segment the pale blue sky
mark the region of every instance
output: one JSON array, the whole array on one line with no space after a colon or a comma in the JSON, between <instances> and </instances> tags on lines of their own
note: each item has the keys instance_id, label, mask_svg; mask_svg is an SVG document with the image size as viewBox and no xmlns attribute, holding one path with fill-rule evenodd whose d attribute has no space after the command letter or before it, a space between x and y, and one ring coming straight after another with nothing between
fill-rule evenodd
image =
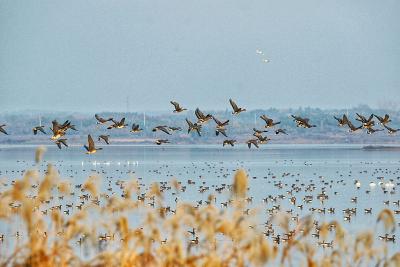
<instances>
[{"instance_id":1,"label":"pale blue sky","mask_svg":"<svg viewBox=\"0 0 400 267\"><path fill-rule=\"evenodd\" d=\"M113 1L107 0L79 1L38 1L0 0L0 111L32 109L80 111L126 111L125 99L129 95L131 111L172 109L168 100L175 99L188 108L226 109L230 96L249 109L256 108L309 106L318 107L349 107L363 103L373 106L385 101L400 102L400 0L342 0L328 1L316 0L242 1L222 0L167 0ZM272 62L265 64L255 50L260 48Z\"/></svg>"}]
</instances>

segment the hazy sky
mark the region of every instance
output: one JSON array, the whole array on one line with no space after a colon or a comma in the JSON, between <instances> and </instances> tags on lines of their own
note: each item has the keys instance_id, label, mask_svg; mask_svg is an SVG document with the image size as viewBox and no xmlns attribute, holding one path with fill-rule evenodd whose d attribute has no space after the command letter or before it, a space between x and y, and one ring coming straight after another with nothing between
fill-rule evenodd
<instances>
[{"instance_id":1,"label":"hazy sky","mask_svg":"<svg viewBox=\"0 0 400 267\"><path fill-rule=\"evenodd\" d=\"M363 103L374 106L385 101L400 102L400 0L336 0L332 1L312 0L241 1L225 0L158 0L150 0L36 1L0 0L0 111L32 109L80 111L126 111L126 97L130 99L130 111L171 109L169 102L173 98L189 108L226 109L230 96L247 108L315 106L320 107L348 107ZM255 49L262 50L271 63L263 63Z\"/></svg>"}]
</instances>

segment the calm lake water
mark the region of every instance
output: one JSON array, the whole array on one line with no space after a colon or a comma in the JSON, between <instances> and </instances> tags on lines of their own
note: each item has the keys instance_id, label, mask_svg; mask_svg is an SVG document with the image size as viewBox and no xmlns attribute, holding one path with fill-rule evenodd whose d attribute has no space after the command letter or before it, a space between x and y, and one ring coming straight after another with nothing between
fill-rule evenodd
<instances>
[{"instance_id":1,"label":"calm lake water","mask_svg":"<svg viewBox=\"0 0 400 267\"><path fill-rule=\"evenodd\" d=\"M187 190L178 196L178 201L188 201L196 204L196 201L205 200L210 193L217 196L216 205L221 206L230 196L228 190L218 194L214 189L222 184L230 184L235 170L243 167L250 175L250 188L248 195L254 197L251 206L259 208L259 220L261 225L268 218L267 209L279 204L282 210L292 210L292 214L302 216L313 213L316 219L328 221L335 219L343 223L348 231L375 230L377 238L381 231L375 227L377 213L384 208L400 210L393 202L398 201L400 197L398 190L400 179L400 150L388 149L365 150L359 145L350 146L316 145L265 145L258 149L249 149L244 146L227 147L213 146L110 146L93 155L86 155L83 147L71 147L60 150L54 146L49 146L40 168L43 172L47 163L55 165L63 178L69 179L74 184L82 183L91 173L99 173L102 178L102 187L104 191L111 185L110 194L121 194L115 183L118 180L127 180L133 177L140 178L144 186L149 186L152 182L171 181L173 176L187 186ZM19 178L24 170L31 168L34 164L34 146L0 146L0 177L9 181ZM350 222L345 221L342 210L348 208L357 208L357 215L353 216ZM295 186L300 187L301 191L293 193L297 200L296 206L290 203L287 192ZM312 212L310 208L335 208L335 214ZM313 195L314 199L311 203L305 204L302 210L297 207L302 201L305 195ZM275 203L261 201L269 195L273 196L284 195L285 199L280 199ZM330 198L323 203L317 200L316 196L324 190ZM167 192L165 200L173 206L176 197ZM202 194L198 190L200 185L208 186L209 190ZM372 215L363 213L365 208L372 208ZM196 185L187 185L188 178L195 181ZM361 184L360 189L356 189L355 180L359 180ZM398 250L400 246L396 243L389 245ZM313 191L304 192L307 187L314 187ZM1 228L7 233L7 226L2 224ZM395 235L398 237L400 232L398 226ZM357 196L357 203L350 200ZM400 215L395 215L398 224ZM375 187L370 186L371 182L376 183ZM383 202L389 201L388 205Z\"/></svg>"}]
</instances>

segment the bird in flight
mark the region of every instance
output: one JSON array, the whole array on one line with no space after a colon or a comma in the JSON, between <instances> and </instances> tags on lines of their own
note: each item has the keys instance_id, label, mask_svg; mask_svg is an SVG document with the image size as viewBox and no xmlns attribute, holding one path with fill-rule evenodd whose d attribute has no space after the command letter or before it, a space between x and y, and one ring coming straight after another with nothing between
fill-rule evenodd
<instances>
[{"instance_id":1,"label":"bird in flight","mask_svg":"<svg viewBox=\"0 0 400 267\"><path fill-rule=\"evenodd\" d=\"M233 147L236 142L236 140L230 139L232 140L227 139L229 140L224 140L223 143L223 148L225 145L229 145Z\"/></svg>"},{"instance_id":2,"label":"bird in flight","mask_svg":"<svg viewBox=\"0 0 400 267\"><path fill-rule=\"evenodd\" d=\"M309 122L309 118L303 118L299 116L291 115L294 119L295 123L296 121L297 127L309 128L316 127L316 125L311 125Z\"/></svg>"},{"instance_id":3,"label":"bird in flight","mask_svg":"<svg viewBox=\"0 0 400 267\"><path fill-rule=\"evenodd\" d=\"M165 143L170 143L169 140L165 139L157 139L155 142L156 145L167 144Z\"/></svg>"},{"instance_id":4,"label":"bird in flight","mask_svg":"<svg viewBox=\"0 0 400 267\"><path fill-rule=\"evenodd\" d=\"M153 132L160 131L161 131L169 135L171 135L171 133L169 131L169 127L164 125L165 126L157 126L152 129Z\"/></svg>"},{"instance_id":5,"label":"bird in flight","mask_svg":"<svg viewBox=\"0 0 400 267\"><path fill-rule=\"evenodd\" d=\"M266 125L263 127L268 128L269 128L279 124L281 123L280 121L276 122L273 121L273 119L269 118L265 115L264 114L260 116L261 119L265 121Z\"/></svg>"},{"instance_id":6,"label":"bird in flight","mask_svg":"<svg viewBox=\"0 0 400 267\"><path fill-rule=\"evenodd\" d=\"M285 129L277 129L275 132L276 135L280 134L284 134L287 135L287 133Z\"/></svg>"},{"instance_id":7,"label":"bird in flight","mask_svg":"<svg viewBox=\"0 0 400 267\"><path fill-rule=\"evenodd\" d=\"M200 137L201 135L201 126L202 128L201 124L193 123L186 118L186 121L188 125L188 133L192 132L190 131L196 131Z\"/></svg>"},{"instance_id":8,"label":"bird in flight","mask_svg":"<svg viewBox=\"0 0 400 267\"><path fill-rule=\"evenodd\" d=\"M214 117L210 114L205 115L204 113L199 110L199 108L196 108L195 113L196 116L198 120L197 123L198 123L202 124L207 122L213 118Z\"/></svg>"},{"instance_id":9,"label":"bird in flight","mask_svg":"<svg viewBox=\"0 0 400 267\"><path fill-rule=\"evenodd\" d=\"M140 124L132 124L132 126L130 132L133 133L137 133L141 131L142 131L142 130L139 125Z\"/></svg>"},{"instance_id":10,"label":"bird in flight","mask_svg":"<svg viewBox=\"0 0 400 267\"><path fill-rule=\"evenodd\" d=\"M38 131L43 132L41 133L46 134L46 132L44 130L44 126L40 125L41 126L35 126L32 130L35 136L36 134L37 136Z\"/></svg>"},{"instance_id":11,"label":"bird in flight","mask_svg":"<svg viewBox=\"0 0 400 267\"><path fill-rule=\"evenodd\" d=\"M379 121L381 125L385 125L391 122L391 118L390 120L388 113L387 115L386 113L384 117L381 117L377 115L373 114L378 120Z\"/></svg>"},{"instance_id":12,"label":"bird in flight","mask_svg":"<svg viewBox=\"0 0 400 267\"><path fill-rule=\"evenodd\" d=\"M4 133L4 134L8 135L8 134L4 128L6 125L7 124L2 124L4 125L0 125L0 132Z\"/></svg>"},{"instance_id":13,"label":"bird in flight","mask_svg":"<svg viewBox=\"0 0 400 267\"><path fill-rule=\"evenodd\" d=\"M90 134L88 136L88 145L89 146L85 145L84 146L87 151L86 154L93 154L97 152L98 150L102 150L102 148L96 148L93 140Z\"/></svg>"},{"instance_id":14,"label":"bird in flight","mask_svg":"<svg viewBox=\"0 0 400 267\"><path fill-rule=\"evenodd\" d=\"M55 143L58 147L60 150L62 147L63 144L66 148L67 146L68 148L67 139L64 139L60 138L61 139L57 139L55 142Z\"/></svg>"},{"instance_id":15,"label":"bird in flight","mask_svg":"<svg viewBox=\"0 0 400 267\"><path fill-rule=\"evenodd\" d=\"M98 141L103 140L108 146L109 142L109 139L110 135L99 135L98 137Z\"/></svg>"},{"instance_id":16,"label":"bird in flight","mask_svg":"<svg viewBox=\"0 0 400 267\"><path fill-rule=\"evenodd\" d=\"M263 133L268 132L268 130L259 130L255 128L253 128L254 134L253 132L253 136L258 137L258 136L262 136Z\"/></svg>"},{"instance_id":17,"label":"bird in flight","mask_svg":"<svg viewBox=\"0 0 400 267\"><path fill-rule=\"evenodd\" d=\"M231 105L233 110L232 114L237 115L242 112L246 111L247 110L243 108L239 108L235 102L231 99L229 99L229 101Z\"/></svg>"},{"instance_id":18,"label":"bird in flight","mask_svg":"<svg viewBox=\"0 0 400 267\"><path fill-rule=\"evenodd\" d=\"M250 149L252 145L256 147L257 148L259 148L258 144L259 140L257 139L250 139L246 141L246 143L249 149Z\"/></svg>"},{"instance_id":19,"label":"bird in flight","mask_svg":"<svg viewBox=\"0 0 400 267\"><path fill-rule=\"evenodd\" d=\"M347 124L349 128L349 132L354 132L362 128L362 125L358 127L355 127L350 120L347 122Z\"/></svg>"},{"instance_id":20,"label":"bird in flight","mask_svg":"<svg viewBox=\"0 0 400 267\"><path fill-rule=\"evenodd\" d=\"M106 119L101 117L97 114L95 114L95 117L97 121L97 124L104 124L109 121L113 121L113 118L109 117L111 118Z\"/></svg>"},{"instance_id":21,"label":"bird in flight","mask_svg":"<svg viewBox=\"0 0 400 267\"><path fill-rule=\"evenodd\" d=\"M182 108L178 102L174 101L170 101L170 102L174 107L175 109L172 111L175 113L179 113L184 111L188 109L184 108Z\"/></svg>"},{"instance_id":22,"label":"bird in flight","mask_svg":"<svg viewBox=\"0 0 400 267\"><path fill-rule=\"evenodd\" d=\"M400 129L395 129L390 127L386 125L383 126L388 130L389 135L390 134L394 134L398 131L400 130Z\"/></svg>"},{"instance_id":23,"label":"bird in flight","mask_svg":"<svg viewBox=\"0 0 400 267\"><path fill-rule=\"evenodd\" d=\"M338 126L343 127L341 126L347 125L348 121L349 121L346 115L344 113L342 117L343 118L339 118L335 116L334 117L338 122Z\"/></svg>"},{"instance_id":24,"label":"bird in flight","mask_svg":"<svg viewBox=\"0 0 400 267\"><path fill-rule=\"evenodd\" d=\"M125 124L125 118L122 118L120 122L119 120L119 122L114 120L115 119L112 119L113 123L113 124L106 128L109 129L115 128L120 129L125 128L125 127L129 125L127 124Z\"/></svg>"}]
</instances>

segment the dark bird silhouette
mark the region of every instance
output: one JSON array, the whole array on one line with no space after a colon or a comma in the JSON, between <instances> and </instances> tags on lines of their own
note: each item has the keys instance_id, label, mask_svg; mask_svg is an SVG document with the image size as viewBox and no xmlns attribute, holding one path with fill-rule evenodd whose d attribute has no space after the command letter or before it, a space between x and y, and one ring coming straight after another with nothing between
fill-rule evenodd
<instances>
[{"instance_id":1,"label":"dark bird silhouette","mask_svg":"<svg viewBox=\"0 0 400 267\"><path fill-rule=\"evenodd\" d=\"M190 131L196 131L200 137L201 135L201 124L193 123L186 118L186 121L188 125L188 133L192 132Z\"/></svg>"},{"instance_id":2,"label":"dark bird silhouette","mask_svg":"<svg viewBox=\"0 0 400 267\"><path fill-rule=\"evenodd\" d=\"M140 124L132 124L132 127L130 131L132 133L137 133L141 131L142 131L142 130L139 125Z\"/></svg>"},{"instance_id":3,"label":"dark bird silhouette","mask_svg":"<svg viewBox=\"0 0 400 267\"><path fill-rule=\"evenodd\" d=\"M349 121L346 115L344 113L342 117L343 118L339 118L335 116L334 117L338 122L338 126L343 127L341 126L347 125L348 121Z\"/></svg>"},{"instance_id":4,"label":"dark bird silhouette","mask_svg":"<svg viewBox=\"0 0 400 267\"><path fill-rule=\"evenodd\" d=\"M111 118L105 119L101 117L97 114L95 114L95 117L97 121L97 124L104 124L109 121L113 121L113 118L109 117Z\"/></svg>"},{"instance_id":5,"label":"dark bird silhouette","mask_svg":"<svg viewBox=\"0 0 400 267\"><path fill-rule=\"evenodd\" d=\"M250 149L252 144L254 146L258 148L259 148L258 144L259 140L257 139L249 139L251 140L247 140L246 143L249 149Z\"/></svg>"},{"instance_id":6,"label":"dark bird silhouette","mask_svg":"<svg viewBox=\"0 0 400 267\"><path fill-rule=\"evenodd\" d=\"M269 141L272 139L269 139L269 138L265 136L266 137L261 136L257 136L259 143L260 144L265 144Z\"/></svg>"},{"instance_id":7,"label":"dark bird silhouette","mask_svg":"<svg viewBox=\"0 0 400 267\"><path fill-rule=\"evenodd\" d=\"M254 134L253 132L253 136L259 137L257 136L262 136L263 133L268 132L268 130L259 130L255 128L253 128Z\"/></svg>"},{"instance_id":8,"label":"dark bird silhouette","mask_svg":"<svg viewBox=\"0 0 400 267\"><path fill-rule=\"evenodd\" d=\"M184 108L182 108L179 103L174 101L170 101L170 102L174 107L175 108L173 112L175 113L179 113L188 109Z\"/></svg>"},{"instance_id":9,"label":"dark bird silhouette","mask_svg":"<svg viewBox=\"0 0 400 267\"><path fill-rule=\"evenodd\" d=\"M303 118L299 116L291 115L294 119L295 123L296 121L297 127L309 128L316 127L316 125L311 125L309 122L309 118Z\"/></svg>"},{"instance_id":10,"label":"dark bird silhouette","mask_svg":"<svg viewBox=\"0 0 400 267\"><path fill-rule=\"evenodd\" d=\"M366 133L368 134L372 134L376 132L383 131L385 130L383 129L373 129L372 127L368 127Z\"/></svg>"},{"instance_id":11,"label":"dark bird silhouette","mask_svg":"<svg viewBox=\"0 0 400 267\"><path fill-rule=\"evenodd\" d=\"M260 116L261 119L265 121L266 125L263 127L268 128L269 128L279 124L282 122L278 121L280 122L274 122L273 119L270 118L263 114L263 115Z\"/></svg>"},{"instance_id":12,"label":"dark bird silhouette","mask_svg":"<svg viewBox=\"0 0 400 267\"><path fill-rule=\"evenodd\" d=\"M196 108L195 113L196 116L198 120L197 123L198 123L202 124L207 122L214 117L210 114L204 115L205 114L198 109L200 108Z\"/></svg>"},{"instance_id":13,"label":"dark bird silhouette","mask_svg":"<svg viewBox=\"0 0 400 267\"><path fill-rule=\"evenodd\" d=\"M220 133L221 134L226 137L227 137L225 130L225 128L216 128L216 131L215 132L217 137Z\"/></svg>"},{"instance_id":14,"label":"dark bird silhouette","mask_svg":"<svg viewBox=\"0 0 400 267\"><path fill-rule=\"evenodd\" d=\"M362 128L362 125L358 127L355 127L350 120L347 122L347 124L349 128L349 132L354 132Z\"/></svg>"},{"instance_id":15,"label":"dark bird silhouette","mask_svg":"<svg viewBox=\"0 0 400 267\"><path fill-rule=\"evenodd\" d=\"M5 124L1 125L0 126L0 132L4 133L4 134L8 135L9 134L5 131L4 127L7 125Z\"/></svg>"},{"instance_id":16,"label":"dark bird silhouette","mask_svg":"<svg viewBox=\"0 0 400 267\"><path fill-rule=\"evenodd\" d=\"M275 132L276 135L280 134L284 134L287 135L287 133L285 129L277 129Z\"/></svg>"},{"instance_id":17,"label":"dark bird silhouette","mask_svg":"<svg viewBox=\"0 0 400 267\"><path fill-rule=\"evenodd\" d=\"M229 120L227 120L223 122L219 121L214 115L213 118L213 119L217 125L216 127L219 128L225 128L225 125L226 127L229 123Z\"/></svg>"},{"instance_id":18,"label":"dark bird silhouette","mask_svg":"<svg viewBox=\"0 0 400 267\"><path fill-rule=\"evenodd\" d=\"M58 139L55 141L55 143L58 147L60 150L62 147L63 144L65 147L68 147L67 143L67 139L60 139L62 138Z\"/></svg>"},{"instance_id":19,"label":"dark bird silhouette","mask_svg":"<svg viewBox=\"0 0 400 267\"><path fill-rule=\"evenodd\" d=\"M47 134L46 133L44 130L44 126L35 126L32 130L35 136L36 134L37 136L38 131L42 132L43 134Z\"/></svg>"},{"instance_id":20,"label":"dark bird silhouette","mask_svg":"<svg viewBox=\"0 0 400 267\"><path fill-rule=\"evenodd\" d=\"M99 142L101 139L105 141L104 142L108 145L109 143L109 139L110 135L99 135L98 140Z\"/></svg>"},{"instance_id":21,"label":"dark bird silhouette","mask_svg":"<svg viewBox=\"0 0 400 267\"><path fill-rule=\"evenodd\" d=\"M170 143L169 140L165 139L157 139L155 142L156 145L162 145L160 144Z\"/></svg>"},{"instance_id":22,"label":"dark bird silhouette","mask_svg":"<svg viewBox=\"0 0 400 267\"><path fill-rule=\"evenodd\" d=\"M157 126L152 129L153 132L160 131L161 131L169 135L171 135L171 133L169 131L169 127L164 125L165 126Z\"/></svg>"},{"instance_id":23,"label":"dark bird silhouette","mask_svg":"<svg viewBox=\"0 0 400 267\"><path fill-rule=\"evenodd\" d=\"M183 129L180 127L169 127L170 130L174 132L176 131L180 131Z\"/></svg>"},{"instance_id":24,"label":"dark bird silhouette","mask_svg":"<svg viewBox=\"0 0 400 267\"><path fill-rule=\"evenodd\" d=\"M232 139L230 140L224 140L223 143L223 148L225 145L229 145L233 147L236 142L237 141Z\"/></svg>"},{"instance_id":25,"label":"dark bird silhouette","mask_svg":"<svg viewBox=\"0 0 400 267\"><path fill-rule=\"evenodd\" d=\"M229 101L231 105L233 110L232 114L236 115L242 112L246 111L247 110L243 108L239 108L235 102L231 99L229 99Z\"/></svg>"},{"instance_id":26,"label":"dark bird silhouette","mask_svg":"<svg viewBox=\"0 0 400 267\"><path fill-rule=\"evenodd\" d=\"M87 151L86 154L93 154L97 152L98 150L102 150L102 148L96 148L93 140L90 134L88 136L88 145L89 146L85 145L84 146Z\"/></svg>"},{"instance_id":27,"label":"dark bird silhouette","mask_svg":"<svg viewBox=\"0 0 400 267\"><path fill-rule=\"evenodd\" d=\"M395 129L390 127L386 125L383 126L388 130L389 135L390 134L394 134L398 131L400 130L400 129Z\"/></svg>"},{"instance_id":28,"label":"dark bird silhouette","mask_svg":"<svg viewBox=\"0 0 400 267\"><path fill-rule=\"evenodd\" d=\"M378 120L379 121L381 125L386 125L386 124L391 122L391 119L390 119L388 114L385 114L384 117L381 117L377 115L373 114Z\"/></svg>"},{"instance_id":29,"label":"dark bird silhouette","mask_svg":"<svg viewBox=\"0 0 400 267\"><path fill-rule=\"evenodd\" d=\"M125 118L122 118L120 122L119 120L119 122L114 120L113 118L112 120L113 124L108 127L106 128L108 129L116 128L118 129L125 128L125 127L129 125L127 124L125 124Z\"/></svg>"},{"instance_id":30,"label":"dark bird silhouette","mask_svg":"<svg viewBox=\"0 0 400 267\"><path fill-rule=\"evenodd\" d=\"M356 114L358 118L356 118L356 120L362 122L363 124L366 123L370 122L373 118L373 116L375 115L371 114L368 119L362 115L358 113L356 113Z\"/></svg>"}]
</instances>

